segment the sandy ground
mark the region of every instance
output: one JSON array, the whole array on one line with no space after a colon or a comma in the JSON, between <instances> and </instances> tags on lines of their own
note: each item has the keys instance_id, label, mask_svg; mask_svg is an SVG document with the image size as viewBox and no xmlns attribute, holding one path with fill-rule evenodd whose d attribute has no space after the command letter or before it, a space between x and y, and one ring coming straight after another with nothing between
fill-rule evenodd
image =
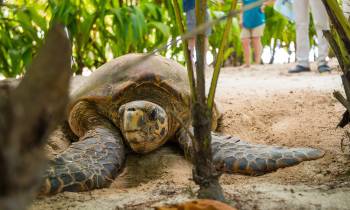
<instances>
[{"instance_id":1,"label":"sandy ground","mask_svg":"<svg viewBox=\"0 0 350 210\"><path fill-rule=\"evenodd\" d=\"M217 92L217 100L221 104L224 114L222 132L236 136L248 141L257 143L281 145L293 147L306 146L322 149L327 153L322 159L302 163L296 166L279 170L273 173L257 177L252 177L236 175L223 175L221 181L226 196L233 206L240 209L350 209L350 187L349 140L345 134L346 129L336 129L337 124L344 109L332 96L333 90L342 90L339 70L335 70L331 73L321 74L314 72L290 75L286 72L290 65L267 65L263 66L253 66L249 69L235 68L223 68ZM174 203L195 198L196 186L191 179L191 164L184 160L180 150L170 145L148 155L133 155L128 158L125 170L108 189L104 189L81 193L64 193L54 196L37 199L32 206L32 210L43 209L147 209L167 203ZM346 144L343 152L340 147L342 139ZM333 61L332 66L337 66Z\"/></svg>"}]
</instances>

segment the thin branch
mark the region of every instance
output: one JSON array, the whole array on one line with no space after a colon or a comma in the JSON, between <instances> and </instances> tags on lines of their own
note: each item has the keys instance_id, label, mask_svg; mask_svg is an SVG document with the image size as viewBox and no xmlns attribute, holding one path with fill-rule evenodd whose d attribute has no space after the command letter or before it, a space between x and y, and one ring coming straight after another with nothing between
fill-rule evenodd
<instances>
[{"instance_id":1,"label":"thin branch","mask_svg":"<svg viewBox=\"0 0 350 210\"><path fill-rule=\"evenodd\" d=\"M333 95L350 113L350 105L349 103L339 91L335 91L334 90Z\"/></svg>"},{"instance_id":2,"label":"thin branch","mask_svg":"<svg viewBox=\"0 0 350 210\"><path fill-rule=\"evenodd\" d=\"M343 14L342 10L339 5L338 1L334 0L322 0L324 4L329 17L331 21L336 27L339 35L347 49L350 50L350 26L348 21Z\"/></svg>"},{"instance_id":3,"label":"thin branch","mask_svg":"<svg viewBox=\"0 0 350 210\"><path fill-rule=\"evenodd\" d=\"M193 69L193 65L190 52L188 46L188 42L185 38L183 41L183 49L187 66L188 76L190 85L191 97L195 103L196 99L197 101L197 96L195 86L195 82ZM179 31L180 29L180 34L184 34L185 32L180 8L177 0L173 0L174 9L176 18L176 21L178 25Z\"/></svg>"},{"instance_id":4,"label":"thin branch","mask_svg":"<svg viewBox=\"0 0 350 210\"><path fill-rule=\"evenodd\" d=\"M193 142L195 141L195 137L194 136L189 129L188 130L189 125L185 125L184 123L173 111L169 110L171 115L173 116L176 121L180 124L183 129L184 127L185 132L188 134L192 141Z\"/></svg>"},{"instance_id":5,"label":"thin branch","mask_svg":"<svg viewBox=\"0 0 350 210\"><path fill-rule=\"evenodd\" d=\"M348 101L350 101L350 86L349 81L346 77L345 75L341 75L341 77L344 88L347 100Z\"/></svg>"},{"instance_id":6,"label":"thin branch","mask_svg":"<svg viewBox=\"0 0 350 210\"><path fill-rule=\"evenodd\" d=\"M206 45L205 40L206 36L205 34L205 30L201 30L197 35L195 40L196 44L195 43L197 60L196 65L196 69L197 81L196 79L197 100L200 104L205 105L206 100L205 93L205 70ZM198 29L201 24L206 22L206 10L207 4L206 0L196 0L196 6L195 10L196 14L196 23Z\"/></svg>"},{"instance_id":7,"label":"thin branch","mask_svg":"<svg viewBox=\"0 0 350 210\"><path fill-rule=\"evenodd\" d=\"M345 56L342 50L340 45L344 45L343 44L342 42L337 42L336 37L338 36L336 32L334 31L324 30L323 33L325 37L328 41L336 56L338 60L340 66L343 71L344 74L346 74L345 68L346 70L345 64L343 60L345 57Z\"/></svg>"},{"instance_id":8,"label":"thin branch","mask_svg":"<svg viewBox=\"0 0 350 210\"><path fill-rule=\"evenodd\" d=\"M222 63L224 55L224 51L225 51L229 34L230 31L232 26L232 18L228 18L226 24L224 32L222 36L221 42L220 46L215 65L214 69L213 76L210 87L208 98L208 106L209 110L212 110L214 102L214 100L217 84ZM230 12L234 11L237 5L237 0L232 0L232 2Z\"/></svg>"}]
</instances>

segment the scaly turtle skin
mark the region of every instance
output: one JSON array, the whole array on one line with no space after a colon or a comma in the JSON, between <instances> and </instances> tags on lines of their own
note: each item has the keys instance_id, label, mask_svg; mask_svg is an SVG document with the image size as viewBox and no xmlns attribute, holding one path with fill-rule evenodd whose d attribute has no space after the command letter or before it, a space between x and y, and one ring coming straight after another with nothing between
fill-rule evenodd
<instances>
[{"instance_id":1,"label":"scaly turtle skin","mask_svg":"<svg viewBox=\"0 0 350 210\"><path fill-rule=\"evenodd\" d=\"M126 148L138 153L148 153L158 148L168 141L173 140L177 141L187 157L191 158L193 151L190 138L177 120L181 119L183 125L191 126L190 117L190 98L189 87L186 70L180 64L160 56L153 56L141 64L125 70L121 66L130 63L134 63L142 55L130 54L115 59L99 68L76 90L71 95L71 102L67 116L66 136L71 136L71 140L78 139L66 150L51 160L40 194L54 194L63 191L84 191L108 186L121 169L125 160ZM322 157L323 153L319 150L307 148L289 148L252 144L230 137L213 133L212 138L213 158L216 164L217 169L229 173L237 173L251 175L258 175L270 172L285 167L295 165L303 161L316 159ZM215 108L213 115L213 130L215 129L220 115Z\"/></svg>"}]
</instances>

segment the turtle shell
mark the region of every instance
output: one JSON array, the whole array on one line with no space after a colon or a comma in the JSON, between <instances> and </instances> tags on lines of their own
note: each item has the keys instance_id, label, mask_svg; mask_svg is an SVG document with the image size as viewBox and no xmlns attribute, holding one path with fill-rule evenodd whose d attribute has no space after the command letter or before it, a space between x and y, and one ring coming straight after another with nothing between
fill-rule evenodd
<instances>
[{"instance_id":1,"label":"turtle shell","mask_svg":"<svg viewBox=\"0 0 350 210\"><path fill-rule=\"evenodd\" d=\"M139 84L146 82L150 82L158 86L163 86L167 89L170 88L174 96L183 95L186 99L190 96L188 79L186 69L178 63L170 59L160 56L154 55L143 61L139 64L131 66L130 65L138 62L144 58L144 54L128 54L112 60L100 67L91 74L88 79L85 80L82 85L71 94L73 101L77 101L82 97L92 96L105 97L123 95L123 92L133 83Z\"/></svg>"},{"instance_id":2,"label":"turtle shell","mask_svg":"<svg viewBox=\"0 0 350 210\"><path fill-rule=\"evenodd\" d=\"M71 107L76 103L82 100L89 101L95 104L98 111L112 121L119 127L118 110L120 106L131 101L142 100L150 101L159 105L166 111L168 115L172 115L177 117L170 117L168 137L166 139L172 138L181 124L179 120L188 125L190 118L190 89L186 69L178 63L172 60L156 55L150 57L138 64L130 66L130 64L137 63L144 58L142 54L129 54L117 58L103 65L94 71L71 95L72 100Z\"/></svg>"}]
</instances>

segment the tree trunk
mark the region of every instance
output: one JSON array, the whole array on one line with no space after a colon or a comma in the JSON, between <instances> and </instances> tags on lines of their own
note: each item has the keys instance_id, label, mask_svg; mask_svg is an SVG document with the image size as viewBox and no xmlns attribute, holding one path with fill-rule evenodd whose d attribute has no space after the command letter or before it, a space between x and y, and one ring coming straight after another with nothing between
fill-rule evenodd
<instances>
[{"instance_id":1,"label":"tree trunk","mask_svg":"<svg viewBox=\"0 0 350 210\"><path fill-rule=\"evenodd\" d=\"M47 137L65 114L65 108L68 101L68 91L69 79L71 74L70 65L71 53L70 44L62 25L58 25L53 27L49 32L45 43L25 75L16 88L15 82L2 82L0 90L0 170L1 174L0 183L0 209L25 209L33 198L40 184L42 174L44 170L45 162L43 147Z\"/></svg>"}]
</instances>

